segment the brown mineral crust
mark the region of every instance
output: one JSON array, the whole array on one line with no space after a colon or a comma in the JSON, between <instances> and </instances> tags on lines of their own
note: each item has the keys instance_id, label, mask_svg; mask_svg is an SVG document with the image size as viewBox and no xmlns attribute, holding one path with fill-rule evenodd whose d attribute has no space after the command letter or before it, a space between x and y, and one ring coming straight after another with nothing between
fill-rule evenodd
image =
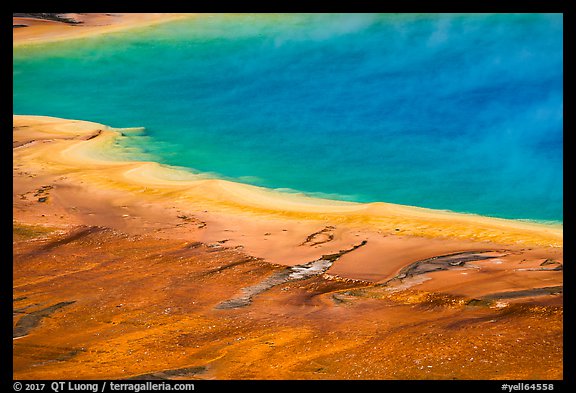
<instances>
[{"instance_id":1,"label":"brown mineral crust","mask_svg":"<svg viewBox=\"0 0 576 393\"><path fill-rule=\"evenodd\" d=\"M217 180L169 181L150 176L166 169L153 164L102 160L93 152L113 141L116 134L103 125L51 118L14 116L13 236L14 379L188 379L561 379L563 375L562 318L563 255L561 230L544 226L429 211L384 204L366 206L294 199ZM259 288L243 306L218 308L255 287Z\"/></svg>"}]
</instances>

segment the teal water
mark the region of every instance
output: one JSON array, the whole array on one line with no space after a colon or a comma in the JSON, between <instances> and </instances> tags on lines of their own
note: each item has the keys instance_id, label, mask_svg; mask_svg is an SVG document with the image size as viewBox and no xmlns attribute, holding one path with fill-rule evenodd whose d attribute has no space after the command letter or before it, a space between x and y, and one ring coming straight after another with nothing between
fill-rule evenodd
<instances>
[{"instance_id":1,"label":"teal water","mask_svg":"<svg viewBox=\"0 0 576 393\"><path fill-rule=\"evenodd\" d=\"M135 156L255 185L361 202L381 201L499 217L561 222L563 218L563 121L562 14L433 15L350 15L224 15L206 16L110 35L13 49L14 113L45 115L96 121L116 127L146 127L145 135L122 138L120 145L136 148Z\"/></svg>"}]
</instances>

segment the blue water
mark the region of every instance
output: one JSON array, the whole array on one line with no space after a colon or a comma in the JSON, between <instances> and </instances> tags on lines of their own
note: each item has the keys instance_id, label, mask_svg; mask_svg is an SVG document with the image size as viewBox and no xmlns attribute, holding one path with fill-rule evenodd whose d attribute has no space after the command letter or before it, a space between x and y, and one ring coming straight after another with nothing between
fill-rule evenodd
<instances>
[{"instance_id":1,"label":"blue water","mask_svg":"<svg viewBox=\"0 0 576 393\"><path fill-rule=\"evenodd\" d=\"M123 138L120 145L139 148L137 155L224 178L272 188L287 189L338 199L366 202L381 201L507 218L552 221L563 221L563 119L562 16L558 14L436 15L225 15L205 16L112 35L14 49L14 113L46 115L95 121L118 127L146 127L146 135Z\"/></svg>"}]
</instances>

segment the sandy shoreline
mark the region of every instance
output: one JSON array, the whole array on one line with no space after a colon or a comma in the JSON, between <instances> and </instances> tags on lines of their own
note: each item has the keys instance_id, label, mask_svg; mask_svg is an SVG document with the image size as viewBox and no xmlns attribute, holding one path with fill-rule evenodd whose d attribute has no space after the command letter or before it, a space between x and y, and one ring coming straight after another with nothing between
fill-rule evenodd
<instances>
[{"instance_id":1,"label":"sandy shoreline","mask_svg":"<svg viewBox=\"0 0 576 393\"><path fill-rule=\"evenodd\" d=\"M13 26L21 26L13 29L13 47L74 39L115 32L128 29L163 23L194 16L195 14L175 13L90 13L88 14L62 14L65 19L78 22L75 24L54 20L41 19L29 17L13 17Z\"/></svg>"},{"instance_id":2,"label":"sandy shoreline","mask_svg":"<svg viewBox=\"0 0 576 393\"><path fill-rule=\"evenodd\" d=\"M156 163L123 160L122 150L114 144L124 131L95 123L41 116L13 116L14 323L14 377L18 379L125 378L145 375L160 378L265 379L562 379L563 227L381 203L364 204L317 199L196 175ZM112 31L109 25L83 30L58 22L40 21L36 33L33 26L15 29L14 40L24 44ZM156 23L179 15L149 14L113 28ZM94 13L84 17L87 25L118 17Z\"/></svg>"},{"instance_id":3,"label":"sandy shoreline","mask_svg":"<svg viewBox=\"0 0 576 393\"><path fill-rule=\"evenodd\" d=\"M292 266L309 262L331 253L350 248L362 241L368 242L365 247L341 258L328 272L342 278L382 282L390 279L408 264L427 258L464 251L505 250L510 263L519 259L509 254L518 253L533 259L533 263L548 258L562 259L562 229L558 227L382 203L365 204L315 199L217 179L208 179L155 163L113 160L115 139L121 137L121 132L101 124L39 116L15 116L13 122L15 175L14 180L14 215L19 222L34 225L44 222L32 213L37 202L28 199L33 180L20 175L34 171L49 184L42 207L44 212L73 213L66 221L86 225L96 225L141 235L159 231L175 222L192 223L194 228L180 225L165 231L162 236L238 248L249 255L275 264ZM535 284L529 274L523 289ZM515 290L500 282L501 290ZM51 219L46 224L59 224ZM514 275L526 274L519 270ZM536 268L526 265L521 268Z\"/></svg>"},{"instance_id":4,"label":"sandy shoreline","mask_svg":"<svg viewBox=\"0 0 576 393\"><path fill-rule=\"evenodd\" d=\"M34 140L56 139L72 135L75 139L44 146L35 146L32 154L28 154L27 160L37 159L59 171L90 169L100 169L106 176L99 176L99 182L108 182L126 189L142 189L154 193L177 193L179 199L186 199L217 210L259 215L265 214L281 218L318 220L355 226L365 226L377 230L394 232L398 235L449 238L499 242L503 244L520 244L561 247L563 235L562 226L548 225L470 215L385 203L355 203L326 200L278 192L254 186L216 179L208 179L152 162L134 162L105 160L112 155L109 150L121 132L100 124L80 121L69 121L55 118L31 116L14 116L14 125L18 130L14 135L15 144L24 144ZM23 124L35 131L22 132Z\"/></svg>"}]
</instances>

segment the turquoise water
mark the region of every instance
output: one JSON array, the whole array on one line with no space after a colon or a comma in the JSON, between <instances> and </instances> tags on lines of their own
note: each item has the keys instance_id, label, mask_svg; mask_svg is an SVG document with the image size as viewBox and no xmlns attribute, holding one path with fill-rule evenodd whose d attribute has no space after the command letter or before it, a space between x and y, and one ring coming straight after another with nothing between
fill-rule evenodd
<instances>
[{"instance_id":1,"label":"turquoise water","mask_svg":"<svg viewBox=\"0 0 576 393\"><path fill-rule=\"evenodd\" d=\"M563 119L562 16L557 14L441 15L351 15L227 15L205 16L129 32L13 50L14 113L56 116L101 122L116 127L146 127L145 135L122 138L121 145L138 148L137 156L251 184L361 202L381 201L515 219L563 221Z\"/></svg>"}]
</instances>

